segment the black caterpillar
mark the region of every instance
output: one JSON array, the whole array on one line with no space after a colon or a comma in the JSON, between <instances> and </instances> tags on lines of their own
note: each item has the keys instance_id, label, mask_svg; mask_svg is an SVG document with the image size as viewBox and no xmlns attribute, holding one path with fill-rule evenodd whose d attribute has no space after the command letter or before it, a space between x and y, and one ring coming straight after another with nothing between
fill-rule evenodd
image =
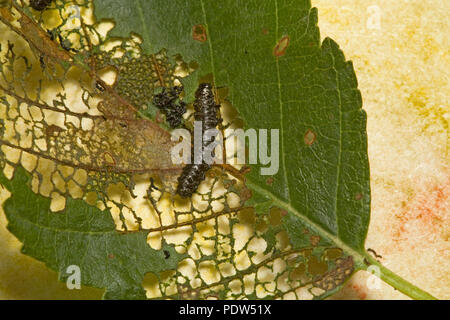
<instances>
[{"instance_id":1,"label":"black caterpillar","mask_svg":"<svg viewBox=\"0 0 450 320\"><path fill-rule=\"evenodd\" d=\"M183 114L186 112L186 104L182 101L177 101L184 87L179 86L175 86L169 89L163 88L163 91L154 97L153 102L166 116L167 121L172 128L178 127L181 123Z\"/></svg>"},{"instance_id":2,"label":"black caterpillar","mask_svg":"<svg viewBox=\"0 0 450 320\"><path fill-rule=\"evenodd\" d=\"M219 123L221 119L218 117L217 113L220 106L215 104L215 100L211 84L207 83L202 83L197 90L195 96L196 98L194 104L195 111L194 115L195 121L202 121L202 127L203 133L207 130L215 128ZM197 189L199 185L205 178L205 173L210 169L211 165L204 162L200 164L191 163L185 166L181 174L178 179L178 184L177 193L183 197L190 197ZM203 141L202 149L203 149L215 140L213 136L209 141Z\"/></svg>"},{"instance_id":3,"label":"black caterpillar","mask_svg":"<svg viewBox=\"0 0 450 320\"><path fill-rule=\"evenodd\" d=\"M30 6L34 9L38 11L42 11L53 1L51 0L30 0Z\"/></svg>"}]
</instances>

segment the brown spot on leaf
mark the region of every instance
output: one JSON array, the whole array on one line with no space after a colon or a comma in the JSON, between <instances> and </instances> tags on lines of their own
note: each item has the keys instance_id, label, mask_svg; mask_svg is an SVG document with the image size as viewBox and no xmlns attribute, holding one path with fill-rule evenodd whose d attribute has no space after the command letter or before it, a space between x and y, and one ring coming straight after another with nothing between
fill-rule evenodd
<instances>
[{"instance_id":1,"label":"brown spot on leaf","mask_svg":"<svg viewBox=\"0 0 450 320\"><path fill-rule=\"evenodd\" d=\"M320 240L320 236L314 235L313 234L310 238L310 242L312 246L317 246L319 244Z\"/></svg>"},{"instance_id":2,"label":"brown spot on leaf","mask_svg":"<svg viewBox=\"0 0 450 320\"><path fill-rule=\"evenodd\" d=\"M158 111L157 112L155 117L155 121L158 123L162 123L164 120L161 113Z\"/></svg>"},{"instance_id":3,"label":"brown spot on leaf","mask_svg":"<svg viewBox=\"0 0 450 320\"><path fill-rule=\"evenodd\" d=\"M285 210L281 210L280 214L281 214L282 217L284 217L289 213Z\"/></svg>"},{"instance_id":4,"label":"brown spot on leaf","mask_svg":"<svg viewBox=\"0 0 450 320\"><path fill-rule=\"evenodd\" d=\"M355 196L355 200L359 201L359 200L363 199L363 194L361 193L357 193Z\"/></svg>"},{"instance_id":5,"label":"brown spot on leaf","mask_svg":"<svg viewBox=\"0 0 450 320\"><path fill-rule=\"evenodd\" d=\"M108 256L109 259L114 259L115 258L114 254L110 253Z\"/></svg>"},{"instance_id":6,"label":"brown spot on leaf","mask_svg":"<svg viewBox=\"0 0 450 320\"><path fill-rule=\"evenodd\" d=\"M263 34L266 35L269 33L268 29L266 28L265 27L262 31Z\"/></svg>"},{"instance_id":7,"label":"brown spot on leaf","mask_svg":"<svg viewBox=\"0 0 450 320\"><path fill-rule=\"evenodd\" d=\"M289 36L284 36L278 43L275 47L273 51L273 54L277 57L283 56L285 53L289 44L290 40Z\"/></svg>"},{"instance_id":8,"label":"brown spot on leaf","mask_svg":"<svg viewBox=\"0 0 450 320\"><path fill-rule=\"evenodd\" d=\"M192 29L192 35L193 39L198 41L201 42L206 42L207 40L207 36L205 27L201 24L197 24L199 25L194 25Z\"/></svg>"},{"instance_id":9,"label":"brown spot on leaf","mask_svg":"<svg viewBox=\"0 0 450 320\"><path fill-rule=\"evenodd\" d=\"M271 177L266 180L266 184L271 185L273 184L274 179Z\"/></svg>"},{"instance_id":10,"label":"brown spot on leaf","mask_svg":"<svg viewBox=\"0 0 450 320\"><path fill-rule=\"evenodd\" d=\"M248 188L244 187L246 188L243 188L240 194L241 199L242 201L246 201L250 199L252 196L252 191Z\"/></svg>"},{"instance_id":11,"label":"brown spot on leaf","mask_svg":"<svg viewBox=\"0 0 450 320\"><path fill-rule=\"evenodd\" d=\"M316 134L312 131L308 129L304 136L304 141L306 145L311 145L315 142L316 138Z\"/></svg>"}]
</instances>

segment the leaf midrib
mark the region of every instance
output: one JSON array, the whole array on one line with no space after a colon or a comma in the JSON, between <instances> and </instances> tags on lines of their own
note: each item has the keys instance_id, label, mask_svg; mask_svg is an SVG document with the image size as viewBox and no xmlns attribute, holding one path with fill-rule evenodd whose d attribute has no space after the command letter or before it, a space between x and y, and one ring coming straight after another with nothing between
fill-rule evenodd
<instances>
[{"instance_id":1,"label":"leaf midrib","mask_svg":"<svg viewBox=\"0 0 450 320\"><path fill-rule=\"evenodd\" d=\"M339 137L338 141L339 145L338 164L337 163L336 181L335 186L336 188L334 208L334 212L336 220L336 229L337 227L336 233L339 238L339 224L338 207L337 209L338 204L339 184L341 172L342 156L342 134L343 136L342 127L342 99L340 89L339 73L335 68L335 58L333 54L331 54L331 58L333 62L333 68L335 72L336 76L336 82L337 90L339 105Z\"/></svg>"},{"instance_id":2,"label":"leaf midrib","mask_svg":"<svg viewBox=\"0 0 450 320\"><path fill-rule=\"evenodd\" d=\"M211 70L213 79L213 83L215 83L215 76L216 72L215 71L215 67L212 44L211 40L209 34L210 36L209 30L209 26L207 21L206 12L204 5L204 1L202 0L200 0L205 27L206 31L208 47L209 48L210 56Z\"/></svg>"},{"instance_id":3,"label":"leaf midrib","mask_svg":"<svg viewBox=\"0 0 450 320\"><path fill-rule=\"evenodd\" d=\"M284 127L283 106L281 88L281 77L278 57L275 57L276 67L277 71L278 93L279 100L280 120L280 136L281 142L280 144L282 148L281 152L282 158L282 166L284 178L286 185L287 190L286 194L290 204L291 197L289 182L287 177L286 162L285 158L286 156L284 141ZM275 39L275 43L280 40L279 33L278 7L278 0L275 0L275 20L276 26Z\"/></svg>"},{"instance_id":4,"label":"leaf midrib","mask_svg":"<svg viewBox=\"0 0 450 320\"><path fill-rule=\"evenodd\" d=\"M143 27L142 29L143 31L143 39L147 46L151 46L151 43L153 42L150 41L149 32L147 28L147 24L145 23L145 19L144 14L141 3L141 0L135 0L137 10L139 13L139 17ZM152 48L148 48L150 49L149 52L153 52Z\"/></svg>"}]
</instances>

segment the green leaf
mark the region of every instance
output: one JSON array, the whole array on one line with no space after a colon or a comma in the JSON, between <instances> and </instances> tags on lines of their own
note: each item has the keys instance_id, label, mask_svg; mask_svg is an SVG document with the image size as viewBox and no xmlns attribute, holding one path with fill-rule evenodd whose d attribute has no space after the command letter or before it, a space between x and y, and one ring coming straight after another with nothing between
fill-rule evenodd
<instances>
[{"instance_id":1,"label":"green leaf","mask_svg":"<svg viewBox=\"0 0 450 320\"><path fill-rule=\"evenodd\" d=\"M60 280L65 281L73 273L67 274L69 266L74 265L80 268L82 285L106 289L104 299L145 299L146 295L142 283L144 276L147 272L159 272L176 268L179 261L185 256L178 254L172 246L164 244L161 250L153 250L147 243L147 232L142 231L133 233L121 234L117 231L109 210L102 211L93 206L87 205L85 201L67 198L66 210L56 213L50 211L50 200L32 192L30 188L30 178L23 168L17 168L11 181L7 180L2 172L0 175L0 183L8 189L12 195L4 204L4 208L8 221L8 229L23 243L22 252L44 263L51 269L59 272Z\"/></svg>"},{"instance_id":2,"label":"green leaf","mask_svg":"<svg viewBox=\"0 0 450 320\"><path fill-rule=\"evenodd\" d=\"M135 31L143 37L143 48L153 53L165 48L171 54L179 53L187 60L194 59L200 66L195 76L199 79L211 73L217 87L226 86L230 93L228 99L239 112L247 128L280 130L280 168L269 187L266 181L268 177L260 174L260 166L254 165L246 180L262 208L267 209L267 201L286 210L307 227L353 256L358 266L362 264L370 211L369 167L367 153L366 118L352 63L347 61L335 42L327 38L321 44L317 22L317 11L308 0L248 1L170 1L170 11L166 1L136 1L125 9L122 1L99 1L95 3L96 18L113 17L118 23L112 34L124 37ZM207 41L203 42L193 39L193 27L200 24L205 28ZM284 54L278 55L275 48L281 40L288 44ZM303 237L299 232L293 232L292 237Z\"/></svg>"}]
</instances>

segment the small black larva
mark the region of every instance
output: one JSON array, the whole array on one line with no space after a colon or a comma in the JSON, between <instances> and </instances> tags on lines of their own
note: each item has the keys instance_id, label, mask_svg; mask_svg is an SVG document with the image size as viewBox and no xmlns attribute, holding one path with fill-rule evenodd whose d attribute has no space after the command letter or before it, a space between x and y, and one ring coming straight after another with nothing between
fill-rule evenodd
<instances>
[{"instance_id":1,"label":"small black larva","mask_svg":"<svg viewBox=\"0 0 450 320\"><path fill-rule=\"evenodd\" d=\"M70 46L70 41L66 40L65 41L59 33L58 36L58 37L61 47L65 50L69 52L71 51L75 53L79 52L79 51L75 49Z\"/></svg>"},{"instance_id":2,"label":"small black larva","mask_svg":"<svg viewBox=\"0 0 450 320\"><path fill-rule=\"evenodd\" d=\"M202 83L197 90L195 96L194 108L195 110L194 117L196 121L202 121L202 126L203 132L210 129L216 128L221 119L218 116L218 111L221 105L216 105L212 85L208 83ZM204 162L200 164L189 164L184 167L182 173L178 179L177 193L181 196L186 198L191 196L197 189L200 184L205 178L205 173L210 169L211 165ZM203 141L202 150L211 143L212 143L214 138L209 141Z\"/></svg>"},{"instance_id":3,"label":"small black larva","mask_svg":"<svg viewBox=\"0 0 450 320\"><path fill-rule=\"evenodd\" d=\"M156 106L159 109L166 115L166 119L169 124L172 128L178 127L181 123L183 114L186 112L186 103L178 99L183 89L183 86L175 86L169 89L165 88L164 87L161 93L155 95L153 102Z\"/></svg>"},{"instance_id":4,"label":"small black larva","mask_svg":"<svg viewBox=\"0 0 450 320\"><path fill-rule=\"evenodd\" d=\"M34 9L38 11L42 11L53 1L51 0L30 0L30 6Z\"/></svg>"},{"instance_id":5,"label":"small black larva","mask_svg":"<svg viewBox=\"0 0 450 320\"><path fill-rule=\"evenodd\" d=\"M187 198L192 196L192 195L197 189L200 184L205 178L205 173L210 169L210 165L203 163L201 164L189 164L184 167L182 173L178 179L178 184L177 193L182 197Z\"/></svg>"}]
</instances>

